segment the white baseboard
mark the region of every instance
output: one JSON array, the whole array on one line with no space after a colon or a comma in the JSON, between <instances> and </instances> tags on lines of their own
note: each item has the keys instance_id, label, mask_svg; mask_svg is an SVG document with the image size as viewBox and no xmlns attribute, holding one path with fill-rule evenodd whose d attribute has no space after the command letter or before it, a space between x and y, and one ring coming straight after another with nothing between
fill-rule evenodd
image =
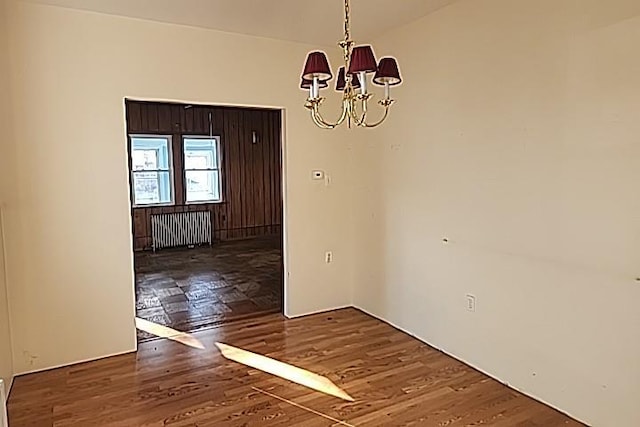
<instances>
[{"instance_id":1,"label":"white baseboard","mask_svg":"<svg viewBox=\"0 0 640 427\"><path fill-rule=\"evenodd\" d=\"M3 384L3 390L0 390L0 392L4 391L4 392L3 396L5 401L8 401L10 392L12 388L14 382L15 376L13 376L9 379L9 383L5 382L1 379L0 380L0 384ZM0 398L0 402L1 404L1 400Z\"/></svg>"},{"instance_id":2,"label":"white baseboard","mask_svg":"<svg viewBox=\"0 0 640 427\"><path fill-rule=\"evenodd\" d=\"M9 386L6 386L6 397L7 401L9 399L9 395L11 391L15 378L15 376L12 376L8 385Z\"/></svg>"},{"instance_id":3,"label":"white baseboard","mask_svg":"<svg viewBox=\"0 0 640 427\"><path fill-rule=\"evenodd\" d=\"M18 372L15 375L15 377L41 372L47 371L55 369L67 367L84 363L105 359L111 357L123 355L137 352L137 349L132 349L97 357L80 360L68 363L65 363L36 369Z\"/></svg>"},{"instance_id":4,"label":"white baseboard","mask_svg":"<svg viewBox=\"0 0 640 427\"><path fill-rule=\"evenodd\" d=\"M10 385L6 385L2 379L0 379L0 427L8 427L8 418L6 402L7 402Z\"/></svg>"},{"instance_id":5,"label":"white baseboard","mask_svg":"<svg viewBox=\"0 0 640 427\"><path fill-rule=\"evenodd\" d=\"M288 314L285 313L284 316L288 319L293 319L307 316L319 314L328 312L338 310L349 308L358 308L352 305L348 304L336 307L317 310L294 315ZM363 311L364 313L364 310L360 310Z\"/></svg>"}]
</instances>

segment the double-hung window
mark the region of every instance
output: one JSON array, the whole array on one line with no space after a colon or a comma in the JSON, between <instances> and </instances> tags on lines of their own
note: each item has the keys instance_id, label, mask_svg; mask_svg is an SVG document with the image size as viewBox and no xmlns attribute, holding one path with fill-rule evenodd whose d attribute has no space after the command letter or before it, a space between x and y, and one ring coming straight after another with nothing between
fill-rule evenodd
<instances>
[{"instance_id":1,"label":"double-hung window","mask_svg":"<svg viewBox=\"0 0 640 427\"><path fill-rule=\"evenodd\" d=\"M174 204L171 144L171 136L155 135L130 135L131 149L133 200L134 206L168 205Z\"/></svg>"},{"instance_id":2,"label":"double-hung window","mask_svg":"<svg viewBox=\"0 0 640 427\"><path fill-rule=\"evenodd\" d=\"M219 137L184 136L183 140L184 160L185 196L186 203L210 203L222 201L221 192L221 179L220 168Z\"/></svg>"}]
</instances>

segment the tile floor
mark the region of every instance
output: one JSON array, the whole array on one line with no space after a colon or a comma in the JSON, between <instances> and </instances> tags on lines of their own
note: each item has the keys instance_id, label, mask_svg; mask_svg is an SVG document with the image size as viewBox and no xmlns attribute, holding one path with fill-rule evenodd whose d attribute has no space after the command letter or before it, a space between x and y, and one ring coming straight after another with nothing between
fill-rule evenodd
<instances>
[{"instance_id":1,"label":"tile floor","mask_svg":"<svg viewBox=\"0 0 640 427\"><path fill-rule=\"evenodd\" d=\"M209 247L186 249L168 249L156 252L135 252L136 285L136 308L138 317L185 332L197 330L224 322L248 317L253 315L281 311L283 286L282 249L280 236L269 236L237 241L221 242ZM155 338L146 332L138 331L139 342Z\"/></svg>"}]
</instances>

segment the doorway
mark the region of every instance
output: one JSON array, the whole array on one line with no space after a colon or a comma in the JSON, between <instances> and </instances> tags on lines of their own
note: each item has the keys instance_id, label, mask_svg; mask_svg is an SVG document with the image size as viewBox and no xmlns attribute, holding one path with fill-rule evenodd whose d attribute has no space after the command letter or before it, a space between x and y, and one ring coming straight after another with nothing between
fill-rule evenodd
<instances>
[{"instance_id":1,"label":"doorway","mask_svg":"<svg viewBox=\"0 0 640 427\"><path fill-rule=\"evenodd\" d=\"M282 311L284 290L282 228L282 163L281 110L125 100L130 174L136 302L136 317L152 324L182 332L188 332L258 315ZM138 329L138 341L155 339L154 334Z\"/></svg>"}]
</instances>

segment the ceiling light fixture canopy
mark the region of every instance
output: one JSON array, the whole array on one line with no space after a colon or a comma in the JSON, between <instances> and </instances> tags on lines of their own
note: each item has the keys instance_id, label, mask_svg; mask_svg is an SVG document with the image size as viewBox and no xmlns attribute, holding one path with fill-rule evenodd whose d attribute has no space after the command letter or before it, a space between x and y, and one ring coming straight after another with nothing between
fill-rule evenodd
<instances>
[{"instance_id":1,"label":"ceiling light fixture canopy","mask_svg":"<svg viewBox=\"0 0 640 427\"><path fill-rule=\"evenodd\" d=\"M326 121L319 111L320 105L324 100L320 95L320 89L328 88L328 81L334 78L325 53L320 51L309 52L303 71L301 88L309 91L309 97L306 102L305 107L310 110L312 119L317 126L324 129L332 129L338 127L346 121L350 128L352 122L359 127L371 128L381 125L388 116L389 110L394 101L390 96L391 87L402 83L397 62L393 57L384 57L377 63L373 49L371 45L356 46L350 35L350 0L345 0L344 5L345 16L344 25L344 40L340 41L339 45L344 54L344 66L338 69L336 90L343 93L341 114L337 121L333 123ZM367 82L368 74L374 74L372 82L385 88L384 98L377 102L383 107L383 116L379 121L372 123L367 122L368 102L374 95L368 91Z\"/></svg>"}]
</instances>

